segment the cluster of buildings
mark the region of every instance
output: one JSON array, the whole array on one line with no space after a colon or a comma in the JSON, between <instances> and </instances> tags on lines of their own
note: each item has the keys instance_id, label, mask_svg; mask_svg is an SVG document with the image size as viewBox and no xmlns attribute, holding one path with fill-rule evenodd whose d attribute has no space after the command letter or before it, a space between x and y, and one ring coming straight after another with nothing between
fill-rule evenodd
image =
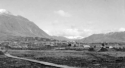
<instances>
[{"instance_id":1,"label":"cluster of buildings","mask_svg":"<svg viewBox=\"0 0 125 68\"><path fill-rule=\"evenodd\" d=\"M34 48L35 49L36 48L37 49L50 48L51 47L55 49L67 49L65 48L72 49L85 49L94 48L95 49L106 48L110 49L115 48L125 48L125 43L85 43L75 42L63 41L53 40L38 38L24 38L26 39L22 38L20 41L20 39L13 41L7 41L2 43L1 45L6 46L8 48L13 48L17 49L15 48L19 49L18 48L24 49L28 49L32 48L30 49Z\"/></svg>"}]
</instances>

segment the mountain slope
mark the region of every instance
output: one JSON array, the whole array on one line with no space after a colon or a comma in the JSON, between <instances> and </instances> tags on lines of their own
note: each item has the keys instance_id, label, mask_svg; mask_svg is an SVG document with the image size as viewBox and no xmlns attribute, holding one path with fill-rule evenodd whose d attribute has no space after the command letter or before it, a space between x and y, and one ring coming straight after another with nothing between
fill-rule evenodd
<instances>
[{"instance_id":1,"label":"mountain slope","mask_svg":"<svg viewBox=\"0 0 125 68\"><path fill-rule=\"evenodd\" d=\"M7 14L3 13L4 14L0 14L0 37L6 36L4 37L9 36L17 36L32 37L41 37L47 38L51 37L47 34L36 25L32 22L25 18L21 16L15 16L11 14Z\"/></svg>"},{"instance_id":2,"label":"mountain slope","mask_svg":"<svg viewBox=\"0 0 125 68\"><path fill-rule=\"evenodd\" d=\"M109 32L111 33L103 34L94 34L81 40L83 42L90 43L103 42L125 42L125 32Z\"/></svg>"}]
</instances>

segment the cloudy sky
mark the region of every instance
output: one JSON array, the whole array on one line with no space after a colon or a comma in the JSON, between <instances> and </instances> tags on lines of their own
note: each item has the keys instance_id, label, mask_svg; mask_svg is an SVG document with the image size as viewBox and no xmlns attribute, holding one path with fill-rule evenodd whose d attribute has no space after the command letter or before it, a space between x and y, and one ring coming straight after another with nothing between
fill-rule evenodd
<instances>
[{"instance_id":1,"label":"cloudy sky","mask_svg":"<svg viewBox=\"0 0 125 68\"><path fill-rule=\"evenodd\" d=\"M11 12L12 14L24 16L26 18L27 18L31 21L32 21L42 29L50 35L59 36L64 36L70 38L76 38L85 37L95 33L105 33L115 31L125 31L125 0L0 0L0 9L5 9Z\"/></svg>"}]
</instances>

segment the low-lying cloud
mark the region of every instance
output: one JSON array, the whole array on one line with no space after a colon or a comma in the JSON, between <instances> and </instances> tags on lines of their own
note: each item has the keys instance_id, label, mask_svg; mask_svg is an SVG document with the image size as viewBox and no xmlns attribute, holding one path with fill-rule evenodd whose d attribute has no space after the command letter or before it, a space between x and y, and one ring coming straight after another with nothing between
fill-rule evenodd
<instances>
[{"instance_id":1,"label":"low-lying cloud","mask_svg":"<svg viewBox=\"0 0 125 68\"><path fill-rule=\"evenodd\" d=\"M119 27L119 31L125 31L125 28L121 27L120 29Z\"/></svg>"},{"instance_id":2,"label":"low-lying cloud","mask_svg":"<svg viewBox=\"0 0 125 68\"><path fill-rule=\"evenodd\" d=\"M70 39L80 39L88 36L92 34L93 31L89 29L82 29L72 28L68 28L70 29L65 29L61 31L46 31L49 35L56 36L61 36L66 37Z\"/></svg>"}]
</instances>

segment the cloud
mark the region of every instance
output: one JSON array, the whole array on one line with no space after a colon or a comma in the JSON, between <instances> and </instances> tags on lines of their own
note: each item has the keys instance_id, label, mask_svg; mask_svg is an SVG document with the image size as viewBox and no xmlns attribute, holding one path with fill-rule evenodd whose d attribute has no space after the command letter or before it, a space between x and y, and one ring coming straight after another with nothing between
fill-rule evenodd
<instances>
[{"instance_id":1,"label":"cloud","mask_svg":"<svg viewBox=\"0 0 125 68\"><path fill-rule=\"evenodd\" d=\"M70 14L69 13L62 10L57 10L59 11L54 11L54 13L59 14L61 16L66 17L70 17L72 15Z\"/></svg>"},{"instance_id":2,"label":"cloud","mask_svg":"<svg viewBox=\"0 0 125 68\"><path fill-rule=\"evenodd\" d=\"M44 31L48 34L50 34L50 31L46 30L42 30Z\"/></svg>"},{"instance_id":3,"label":"cloud","mask_svg":"<svg viewBox=\"0 0 125 68\"><path fill-rule=\"evenodd\" d=\"M46 31L48 33L50 34L48 35L57 36L61 36L66 37L70 39L80 39L88 36L92 34L93 31L89 29L82 29L72 28L68 28L70 29L66 29L59 31L61 30L57 31L59 30L55 31L57 30L51 32L50 30L50 32Z\"/></svg>"},{"instance_id":4,"label":"cloud","mask_svg":"<svg viewBox=\"0 0 125 68\"><path fill-rule=\"evenodd\" d=\"M12 14L10 12L5 9L0 9L0 14L4 14L2 13L8 14Z\"/></svg>"},{"instance_id":5,"label":"cloud","mask_svg":"<svg viewBox=\"0 0 125 68\"><path fill-rule=\"evenodd\" d=\"M80 39L85 38L81 36L63 36L69 39Z\"/></svg>"},{"instance_id":6,"label":"cloud","mask_svg":"<svg viewBox=\"0 0 125 68\"><path fill-rule=\"evenodd\" d=\"M125 28L121 27L120 29L119 27L119 31L125 31Z\"/></svg>"}]
</instances>

